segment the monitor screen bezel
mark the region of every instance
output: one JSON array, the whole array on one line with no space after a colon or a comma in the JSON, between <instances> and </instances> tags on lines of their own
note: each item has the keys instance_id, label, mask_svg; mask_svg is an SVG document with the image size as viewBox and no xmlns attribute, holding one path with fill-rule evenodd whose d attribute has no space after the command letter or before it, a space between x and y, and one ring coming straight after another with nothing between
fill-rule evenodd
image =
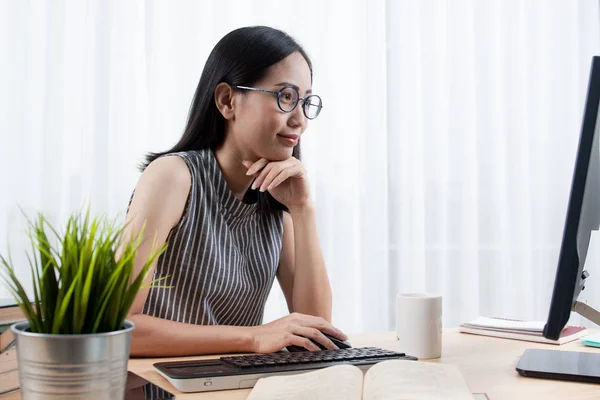
<instances>
[{"instance_id":1,"label":"monitor screen bezel","mask_svg":"<svg viewBox=\"0 0 600 400\"><path fill-rule=\"evenodd\" d=\"M592 60L588 82L588 87L583 118L567 210L560 251L548 317L543 333L546 338L556 340L569 320L573 306L577 300L584 283L582 274L588 247L591 230L587 226L582 226L581 216L586 190L587 178L600 176L599 172L590 174L590 167L594 148L597 144L596 132L598 121L600 101L600 57L594 56Z\"/></svg>"}]
</instances>

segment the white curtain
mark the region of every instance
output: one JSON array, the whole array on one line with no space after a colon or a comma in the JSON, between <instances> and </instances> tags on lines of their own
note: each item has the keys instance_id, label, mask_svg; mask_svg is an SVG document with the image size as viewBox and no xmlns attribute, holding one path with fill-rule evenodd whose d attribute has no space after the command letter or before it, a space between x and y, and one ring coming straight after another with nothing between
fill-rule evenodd
<instances>
[{"instance_id":1,"label":"white curtain","mask_svg":"<svg viewBox=\"0 0 600 400\"><path fill-rule=\"evenodd\" d=\"M280 28L297 38L313 59L315 70L313 90L324 98L324 113L310 125L303 140L303 157L309 171L317 209L318 227L334 293L334 323L348 332L394 329L395 296L399 292L437 292L443 294L445 326L452 326L481 314L541 320L546 319L558 256L584 102L591 55L600 54L598 1L594 0L513 1L439 0L379 0L282 2L277 0L247 1L112 1L96 0L32 1L2 0L0 6L0 254L9 249L22 277L27 278L25 220L19 208L29 215L41 210L60 226L69 213L90 205L94 213L122 217L139 174L136 167L145 152L168 149L180 138L194 90L210 50L223 35L240 26L262 24ZM600 308L600 246L594 237L587 267L592 276L583 297ZM275 286L264 317L269 321L286 313L284 298ZM8 292L0 287L0 297L8 297Z\"/></svg>"}]
</instances>

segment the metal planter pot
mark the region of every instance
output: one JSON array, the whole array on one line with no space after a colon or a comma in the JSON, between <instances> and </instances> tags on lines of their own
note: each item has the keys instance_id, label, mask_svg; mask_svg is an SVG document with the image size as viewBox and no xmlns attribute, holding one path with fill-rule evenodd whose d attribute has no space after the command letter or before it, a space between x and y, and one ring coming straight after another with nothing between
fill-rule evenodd
<instances>
[{"instance_id":1,"label":"metal planter pot","mask_svg":"<svg viewBox=\"0 0 600 400\"><path fill-rule=\"evenodd\" d=\"M125 321L123 329L119 331L95 334L68 335L56 334L41 334L28 332L29 322L17 323L11 327L17 338L17 356L22 394L22 400L53 399L91 399L106 400L124 399L126 383L131 333L135 326L131 321Z\"/></svg>"}]
</instances>

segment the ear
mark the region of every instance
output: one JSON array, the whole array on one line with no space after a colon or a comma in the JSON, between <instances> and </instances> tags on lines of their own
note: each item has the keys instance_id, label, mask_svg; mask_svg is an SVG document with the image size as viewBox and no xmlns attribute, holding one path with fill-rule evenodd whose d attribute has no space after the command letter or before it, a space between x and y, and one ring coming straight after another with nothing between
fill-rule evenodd
<instances>
[{"instance_id":1,"label":"ear","mask_svg":"<svg viewBox=\"0 0 600 400\"><path fill-rule=\"evenodd\" d=\"M220 112L226 120L234 120L234 109L233 100L235 92L230 85L224 82L220 82L217 86L216 85L214 98L216 106Z\"/></svg>"}]
</instances>

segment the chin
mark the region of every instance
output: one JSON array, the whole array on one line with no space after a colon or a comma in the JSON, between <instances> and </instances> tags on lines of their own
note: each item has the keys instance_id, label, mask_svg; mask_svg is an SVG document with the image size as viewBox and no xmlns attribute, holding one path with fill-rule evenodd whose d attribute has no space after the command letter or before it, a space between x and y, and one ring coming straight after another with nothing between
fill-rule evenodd
<instances>
[{"instance_id":1,"label":"chin","mask_svg":"<svg viewBox=\"0 0 600 400\"><path fill-rule=\"evenodd\" d=\"M265 151L259 152L260 157L272 161L283 161L288 159L292 156L293 152L293 148L287 148L283 149L272 149L269 151Z\"/></svg>"}]
</instances>

